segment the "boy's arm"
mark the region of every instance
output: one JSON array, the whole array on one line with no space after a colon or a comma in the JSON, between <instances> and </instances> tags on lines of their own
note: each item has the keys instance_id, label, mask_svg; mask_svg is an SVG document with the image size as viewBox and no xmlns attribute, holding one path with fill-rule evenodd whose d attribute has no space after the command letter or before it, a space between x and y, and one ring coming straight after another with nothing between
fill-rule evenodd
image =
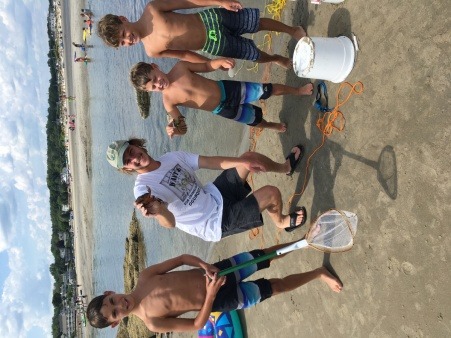
<instances>
[{"instance_id":1,"label":"boy's arm","mask_svg":"<svg viewBox=\"0 0 451 338\"><path fill-rule=\"evenodd\" d=\"M211 72L215 70L220 69L224 70L234 68L235 64L235 60L232 58L217 58L219 59L210 60L204 63L196 63L184 62L185 67L190 71L196 73L202 73Z\"/></svg>"},{"instance_id":2,"label":"boy's arm","mask_svg":"<svg viewBox=\"0 0 451 338\"><path fill-rule=\"evenodd\" d=\"M213 279L216 272L219 272L219 269L214 266L214 265L207 263L201 259L199 257L187 254L184 254L179 256L172 258L158 264L150 266L143 270L143 273L145 273L149 276L164 274L170 271L183 265L192 266L190 267L200 268L204 270L206 274L209 278Z\"/></svg>"},{"instance_id":3,"label":"boy's arm","mask_svg":"<svg viewBox=\"0 0 451 338\"><path fill-rule=\"evenodd\" d=\"M199 156L198 164L199 168L217 170L223 170L228 169L235 168L239 166L244 166L248 170L252 172L265 172L266 168L264 163L257 160L251 160L241 157L240 158L234 157L210 156L203 156Z\"/></svg>"},{"instance_id":4,"label":"boy's arm","mask_svg":"<svg viewBox=\"0 0 451 338\"><path fill-rule=\"evenodd\" d=\"M163 12L172 11L180 9L187 9L203 7L218 6L222 7L230 11L236 12L243 8L239 1L229 0L154 0L148 4L152 6L156 9Z\"/></svg>"},{"instance_id":5,"label":"boy's arm","mask_svg":"<svg viewBox=\"0 0 451 338\"><path fill-rule=\"evenodd\" d=\"M192 51L174 50L166 50L152 56L157 57L176 58L181 60L186 61L193 63L204 63L208 61L210 61L210 59L197 53Z\"/></svg>"},{"instance_id":6,"label":"boy's arm","mask_svg":"<svg viewBox=\"0 0 451 338\"><path fill-rule=\"evenodd\" d=\"M156 332L178 332L193 331L201 329L207 321L211 312L214 300L219 289L225 282L225 276L219 277L219 279L216 274L211 279L206 276L206 297L202 306L195 319L175 318L149 318L145 323L150 330Z\"/></svg>"}]
</instances>

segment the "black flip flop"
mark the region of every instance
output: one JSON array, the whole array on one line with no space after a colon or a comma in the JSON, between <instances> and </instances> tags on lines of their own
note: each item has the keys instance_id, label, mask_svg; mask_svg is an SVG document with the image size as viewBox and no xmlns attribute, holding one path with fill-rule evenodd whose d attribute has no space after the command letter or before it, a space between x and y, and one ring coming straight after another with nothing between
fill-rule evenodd
<instances>
[{"instance_id":1,"label":"black flip flop","mask_svg":"<svg viewBox=\"0 0 451 338\"><path fill-rule=\"evenodd\" d=\"M296 225L296 218L299 216L297 212L293 212L289 214L290 218L290 226L287 228L285 228L286 233L287 232L291 232L295 230L305 224L307 220L307 212L305 207L303 206L297 209L299 210L296 211L303 211L303 217L304 215L302 222L298 225Z\"/></svg>"},{"instance_id":2,"label":"black flip flop","mask_svg":"<svg viewBox=\"0 0 451 338\"><path fill-rule=\"evenodd\" d=\"M300 154L297 160L295 158L295 153L291 152L290 153L286 158L287 159L290 161L290 168L291 168L290 172L285 175L290 176L292 176L297 166L303 157L304 155L304 146L300 144L296 146L296 147L300 149Z\"/></svg>"}]
</instances>

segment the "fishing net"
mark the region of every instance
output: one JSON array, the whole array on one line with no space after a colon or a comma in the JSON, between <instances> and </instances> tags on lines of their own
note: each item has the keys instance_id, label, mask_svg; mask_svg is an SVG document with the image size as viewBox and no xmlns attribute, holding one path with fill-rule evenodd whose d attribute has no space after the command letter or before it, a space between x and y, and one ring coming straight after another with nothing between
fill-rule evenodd
<instances>
[{"instance_id":1,"label":"fishing net","mask_svg":"<svg viewBox=\"0 0 451 338\"><path fill-rule=\"evenodd\" d=\"M357 228L358 219L356 214L347 211L329 210L321 215L310 228L308 234L306 235L306 239L310 246L321 251L329 253L346 251L351 249Z\"/></svg>"}]
</instances>

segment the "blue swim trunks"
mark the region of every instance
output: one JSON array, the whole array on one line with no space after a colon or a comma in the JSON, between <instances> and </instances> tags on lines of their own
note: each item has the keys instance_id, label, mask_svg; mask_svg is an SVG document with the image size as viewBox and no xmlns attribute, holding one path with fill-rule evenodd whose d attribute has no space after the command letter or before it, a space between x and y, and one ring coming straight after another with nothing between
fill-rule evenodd
<instances>
[{"instance_id":1,"label":"blue swim trunks","mask_svg":"<svg viewBox=\"0 0 451 338\"><path fill-rule=\"evenodd\" d=\"M242 281L257 271L269 267L269 261L267 260L242 269L233 273L227 275L226 283L220 289L217 294L212 307L212 311L219 311L223 312L251 307L271 297L272 295L272 289L270 281L263 278L253 281L244 282ZM264 250L254 250L252 251L238 254L228 259L223 260L214 264L217 267L222 270L264 255Z\"/></svg>"},{"instance_id":2,"label":"blue swim trunks","mask_svg":"<svg viewBox=\"0 0 451 338\"><path fill-rule=\"evenodd\" d=\"M249 39L241 37L242 34L249 33L254 33L258 31L260 18L260 14L259 9L253 8L246 8L242 9L237 12L229 11L223 8L213 8L198 12L206 30L206 42L202 50L213 55L247 60L256 61L260 56L260 52L253 41Z\"/></svg>"},{"instance_id":3,"label":"blue swim trunks","mask_svg":"<svg viewBox=\"0 0 451 338\"><path fill-rule=\"evenodd\" d=\"M272 83L267 83L265 84L259 83L224 80L217 82L221 92L221 99L220 103L213 111L214 114L246 124L250 126L255 126L262 122L263 118L263 114L261 108L250 103L258 100L270 98L272 91Z\"/></svg>"}]
</instances>

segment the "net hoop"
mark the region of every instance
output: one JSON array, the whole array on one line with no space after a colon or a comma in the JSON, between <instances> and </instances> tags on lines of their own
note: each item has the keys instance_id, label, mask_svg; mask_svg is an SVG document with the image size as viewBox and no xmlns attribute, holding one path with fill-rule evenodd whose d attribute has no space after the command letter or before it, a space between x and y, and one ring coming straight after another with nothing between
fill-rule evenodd
<instances>
[{"instance_id":1,"label":"net hoop","mask_svg":"<svg viewBox=\"0 0 451 338\"><path fill-rule=\"evenodd\" d=\"M305 237L309 245L309 247L321 252L335 253L348 251L352 249L354 242L354 238L356 234L357 227L357 223L358 219L356 214L351 212L334 209L330 209L320 215L319 215L311 225ZM311 238L313 230L314 231L317 224L321 217L327 216L329 214L334 212L340 214L342 219L344 220L351 237L349 243L345 246L337 248L316 245L315 243L311 243ZM351 217L355 219L355 225L353 228L351 221L350 222Z\"/></svg>"}]
</instances>

